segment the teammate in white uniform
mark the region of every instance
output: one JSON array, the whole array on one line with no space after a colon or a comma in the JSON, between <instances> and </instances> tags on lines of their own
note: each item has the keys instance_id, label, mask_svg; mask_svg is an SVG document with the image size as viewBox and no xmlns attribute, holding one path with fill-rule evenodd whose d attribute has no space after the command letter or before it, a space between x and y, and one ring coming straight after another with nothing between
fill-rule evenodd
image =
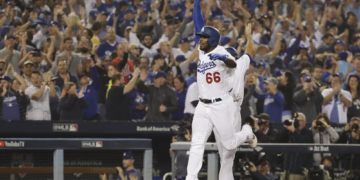
<instances>
[{"instance_id":1,"label":"teammate in white uniform","mask_svg":"<svg viewBox=\"0 0 360 180\"><path fill-rule=\"evenodd\" d=\"M189 161L188 163L186 180L198 180L197 176L202 164L205 144L212 131L214 132L220 155L221 161L221 167L219 175L219 180L233 180L232 172L233 158L228 156L235 155L236 149L240 144L248 141L252 142L255 137L250 126L245 127L241 131L235 127L239 125L236 118L238 109L235 104L234 99L231 93L233 86L233 80L232 75L236 74L235 68L237 64L232 56L228 53L224 47L218 46L220 35L217 29L209 26L204 26L201 31L196 34L200 37L200 46L199 59L197 73L197 81L199 89L199 103L196 108L192 124L192 138ZM227 160L232 158L232 163Z\"/></svg>"}]
</instances>

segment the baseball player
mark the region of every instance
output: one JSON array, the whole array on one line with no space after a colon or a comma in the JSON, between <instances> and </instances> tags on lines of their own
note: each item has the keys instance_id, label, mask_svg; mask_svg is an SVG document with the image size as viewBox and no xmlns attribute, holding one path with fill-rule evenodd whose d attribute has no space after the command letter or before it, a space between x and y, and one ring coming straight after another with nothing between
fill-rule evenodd
<instances>
[{"instance_id":1,"label":"baseball player","mask_svg":"<svg viewBox=\"0 0 360 180\"><path fill-rule=\"evenodd\" d=\"M200 37L199 50L199 60L197 70L197 80L199 91L199 103L196 107L192 124L192 137L189 160L187 170L187 180L197 180L198 173L202 165L205 143L213 130L219 150L221 161L221 167L219 175L219 180L230 180L234 179L232 172L233 161L236 149L241 143L249 142L252 147L256 145L255 137L250 126L245 124L240 132L236 127L240 127L237 119L239 108L236 107L237 103L234 102L233 94L231 92L233 88L233 75L237 74L236 69L237 64L234 57L229 54L224 47L219 46L220 34L216 28L209 26L204 26L199 33L195 33Z\"/></svg>"}]
</instances>

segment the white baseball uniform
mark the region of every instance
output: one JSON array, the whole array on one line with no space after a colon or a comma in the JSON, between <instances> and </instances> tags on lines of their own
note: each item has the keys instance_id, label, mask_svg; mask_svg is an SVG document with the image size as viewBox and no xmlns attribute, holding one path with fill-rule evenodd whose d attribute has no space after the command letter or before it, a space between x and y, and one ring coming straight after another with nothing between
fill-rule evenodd
<instances>
[{"instance_id":1,"label":"white baseball uniform","mask_svg":"<svg viewBox=\"0 0 360 180\"><path fill-rule=\"evenodd\" d=\"M190 151L190 155L187 170L187 180L197 180L198 173L201 169L205 144L212 131L214 132L219 150L221 161L221 167L219 175L219 180L231 180L234 178L232 172L233 160L235 156L236 148L247 140L252 136L252 132L246 131L240 131L240 123L236 120L237 112L236 113L237 108L230 91L233 87L233 81L232 77L236 72L236 68L228 68L225 63L219 60L210 60L208 56L210 54L226 54L228 57L233 58L223 46L218 46L208 54L200 50L199 55L199 59L197 72L197 80L199 91L200 102L196 108L192 124L192 139ZM210 103L205 103L200 100L210 101Z\"/></svg>"},{"instance_id":2,"label":"white baseball uniform","mask_svg":"<svg viewBox=\"0 0 360 180\"><path fill-rule=\"evenodd\" d=\"M245 133L240 131L241 127L241 115L240 113L242 101L243 101L244 93L245 75L250 63L250 59L248 55L244 55L237 59L236 62L237 66L230 79L231 86L233 87L230 94L233 96L235 109L235 115L234 128L236 132ZM233 165L236 153L236 149L230 150L226 149L218 140L217 145L219 152L221 160L221 166L219 174L219 179L234 180L233 171ZM215 135L216 139L220 139L216 133Z\"/></svg>"}]
</instances>

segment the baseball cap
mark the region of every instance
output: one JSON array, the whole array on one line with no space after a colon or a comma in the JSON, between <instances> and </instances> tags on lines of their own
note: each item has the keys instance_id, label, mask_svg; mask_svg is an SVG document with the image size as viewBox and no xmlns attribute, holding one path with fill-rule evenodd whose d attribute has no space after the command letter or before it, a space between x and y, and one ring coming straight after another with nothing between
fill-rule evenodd
<instances>
[{"instance_id":1,"label":"baseball cap","mask_svg":"<svg viewBox=\"0 0 360 180\"><path fill-rule=\"evenodd\" d=\"M5 40L11 39L16 40L16 37L13 35L7 35L5 38Z\"/></svg>"},{"instance_id":2,"label":"baseball cap","mask_svg":"<svg viewBox=\"0 0 360 180\"><path fill-rule=\"evenodd\" d=\"M278 80L276 78L272 77L271 77L265 80L265 82L266 84L271 83L275 84L273 85L278 85Z\"/></svg>"},{"instance_id":3,"label":"baseball cap","mask_svg":"<svg viewBox=\"0 0 360 180\"><path fill-rule=\"evenodd\" d=\"M186 57L183 55L177 55L179 56L175 56L177 57L175 58L177 62L182 62L186 60Z\"/></svg>"},{"instance_id":4,"label":"baseball cap","mask_svg":"<svg viewBox=\"0 0 360 180\"><path fill-rule=\"evenodd\" d=\"M26 60L28 61L25 61L24 65L28 65L29 64L33 65L33 62L30 60Z\"/></svg>"},{"instance_id":5,"label":"baseball cap","mask_svg":"<svg viewBox=\"0 0 360 180\"><path fill-rule=\"evenodd\" d=\"M309 74L306 74L303 76L303 80L306 82L311 82L312 78Z\"/></svg>"},{"instance_id":6,"label":"baseball cap","mask_svg":"<svg viewBox=\"0 0 360 180\"><path fill-rule=\"evenodd\" d=\"M348 56L348 53L345 51L343 51L339 53L338 56L340 60L346 60Z\"/></svg>"},{"instance_id":7,"label":"baseball cap","mask_svg":"<svg viewBox=\"0 0 360 180\"><path fill-rule=\"evenodd\" d=\"M283 72L279 69L275 69L274 73L273 74L274 77L278 77L282 76Z\"/></svg>"},{"instance_id":8,"label":"baseball cap","mask_svg":"<svg viewBox=\"0 0 360 180\"><path fill-rule=\"evenodd\" d=\"M183 37L180 41L180 43L192 42L191 41L191 39L186 37L184 39Z\"/></svg>"},{"instance_id":9,"label":"baseball cap","mask_svg":"<svg viewBox=\"0 0 360 180\"><path fill-rule=\"evenodd\" d=\"M193 62L189 64L189 71L192 72L196 70L197 68L197 63L195 62Z\"/></svg>"},{"instance_id":10,"label":"baseball cap","mask_svg":"<svg viewBox=\"0 0 360 180\"><path fill-rule=\"evenodd\" d=\"M4 76L0 78L0 80L5 80L9 82L13 81L12 80L9 76Z\"/></svg>"},{"instance_id":11,"label":"baseball cap","mask_svg":"<svg viewBox=\"0 0 360 180\"><path fill-rule=\"evenodd\" d=\"M328 21L328 23L327 21L325 27L326 25L326 29L331 29L329 28L337 27L337 24L333 22Z\"/></svg>"},{"instance_id":12,"label":"baseball cap","mask_svg":"<svg viewBox=\"0 0 360 180\"><path fill-rule=\"evenodd\" d=\"M59 23L55 21L50 21L49 25L52 26L57 26L58 28L59 24Z\"/></svg>"},{"instance_id":13,"label":"baseball cap","mask_svg":"<svg viewBox=\"0 0 360 180\"><path fill-rule=\"evenodd\" d=\"M325 68L328 69L332 67L333 65L333 60L331 58L327 58L326 60L325 58L325 61L324 65L325 63Z\"/></svg>"},{"instance_id":14,"label":"baseball cap","mask_svg":"<svg viewBox=\"0 0 360 180\"><path fill-rule=\"evenodd\" d=\"M343 41L340 39L336 39L335 44L336 45L344 45L345 44L344 41Z\"/></svg>"},{"instance_id":15,"label":"baseball cap","mask_svg":"<svg viewBox=\"0 0 360 180\"><path fill-rule=\"evenodd\" d=\"M166 73L162 71L160 71L155 75L154 79L160 78L163 77L161 78L166 78Z\"/></svg>"},{"instance_id":16,"label":"baseball cap","mask_svg":"<svg viewBox=\"0 0 360 180\"><path fill-rule=\"evenodd\" d=\"M160 54L156 54L153 58L153 60L162 59L164 59L164 56Z\"/></svg>"},{"instance_id":17,"label":"baseball cap","mask_svg":"<svg viewBox=\"0 0 360 180\"><path fill-rule=\"evenodd\" d=\"M134 158L133 153L131 151L127 151L123 153L123 159L129 159L133 160Z\"/></svg>"}]
</instances>

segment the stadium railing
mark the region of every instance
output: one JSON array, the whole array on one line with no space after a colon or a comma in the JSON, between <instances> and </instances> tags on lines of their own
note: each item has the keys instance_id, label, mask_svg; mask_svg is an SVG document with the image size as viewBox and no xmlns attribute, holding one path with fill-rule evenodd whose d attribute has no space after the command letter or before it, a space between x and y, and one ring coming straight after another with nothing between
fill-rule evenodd
<instances>
[{"instance_id":1,"label":"stadium railing","mask_svg":"<svg viewBox=\"0 0 360 180\"><path fill-rule=\"evenodd\" d=\"M238 149L238 152L289 152L314 153L360 153L360 144L322 144L290 143L259 143L257 147L253 149L254 148L249 148L249 146L245 144L240 146ZM218 166L219 162L216 143L206 143L205 148L206 153L207 151L207 161L208 159L207 168L207 180L216 180L218 176L218 172L219 168ZM171 150L176 151L188 151L190 148L191 142L176 142L171 144ZM173 155L172 159L172 176L175 172L175 158ZM173 175L172 178L175 179Z\"/></svg>"},{"instance_id":2,"label":"stadium railing","mask_svg":"<svg viewBox=\"0 0 360 180\"><path fill-rule=\"evenodd\" d=\"M14 151L23 150L54 150L53 157L53 167L52 171L54 180L64 180L64 173L80 172L97 173L114 173L115 169L104 168L100 169L85 167L87 168L69 167L64 167L64 150L97 150L95 151L104 150L138 150L144 151L143 162L143 173L144 179L152 179L152 170L153 158L152 141L151 139L125 138L0 138L0 151L16 150ZM30 167L26 168L0 167L0 173L17 173L22 172L35 173L33 172L42 173L51 173L51 167L40 167L34 168Z\"/></svg>"}]
</instances>

